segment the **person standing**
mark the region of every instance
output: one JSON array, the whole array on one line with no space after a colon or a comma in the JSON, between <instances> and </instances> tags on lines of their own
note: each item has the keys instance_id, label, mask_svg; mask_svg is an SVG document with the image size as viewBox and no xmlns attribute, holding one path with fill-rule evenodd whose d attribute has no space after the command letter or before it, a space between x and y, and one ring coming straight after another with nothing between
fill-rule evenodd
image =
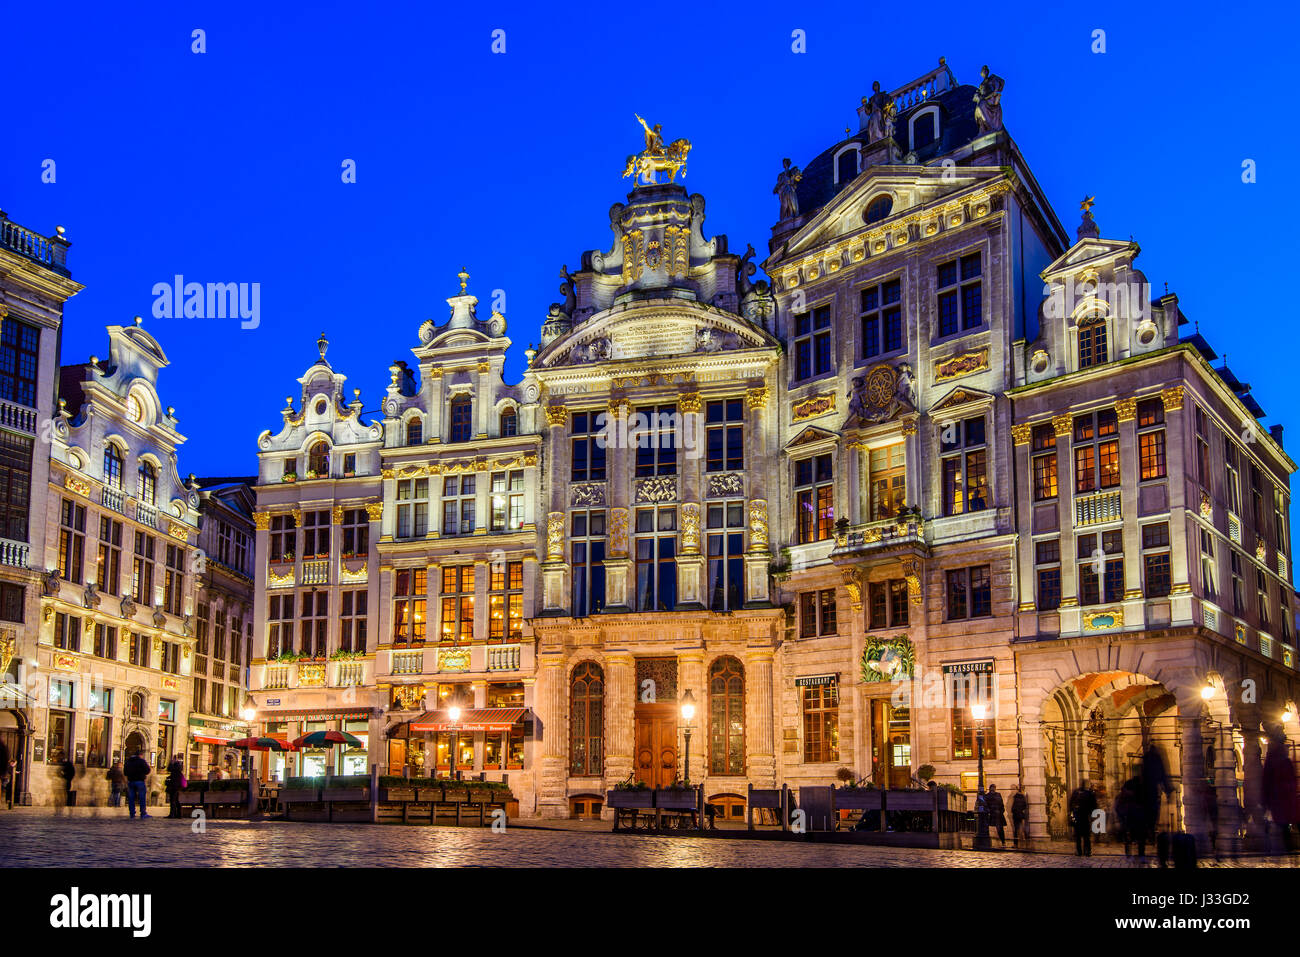
<instances>
[{"instance_id":1,"label":"person standing","mask_svg":"<svg viewBox=\"0 0 1300 957\"><path fill-rule=\"evenodd\" d=\"M127 783L127 796L129 815L133 819L136 815L136 806L138 801L141 819L150 817L146 810L147 794L146 782L151 770L149 764L141 755L139 751L135 751L127 760L124 766L124 772Z\"/></svg>"},{"instance_id":2,"label":"person standing","mask_svg":"<svg viewBox=\"0 0 1300 957\"><path fill-rule=\"evenodd\" d=\"M120 807L122 795L126 788L127 781L120 761L114 760L107 774L111 789L110 802L111 807Z\"/></svg>"},{"instance_id":3,"label":"person standing","mask_svg":"<svg viewBox=\"0 0 1300 957\"><path fill-rule=\"evenodd\" d=\"M1290 827L1297 822L1297 776L1293 765L1287 753L1287 742L1282 734L1275 730L1270 733L1267 753L1263 763L1262 788L1263 803L1278 833L1278 839L1271 843L1284 854L1290 850Z\"/></svg>"},{"instance_id":4,"label":"person standing","mask_svg":"<svg viewBox=\"0 0 1300 957\"><path fill-rule=\"evenodd\" d=\"M1004 800L994 784L990 784L987 791L985 801L989 825L996 828L1001 845L1005 848L1005 829L1006 821Z\"/></svg>"},{"instance_id":5,"label":"person standing","mask_svg":"<svg viewBox=\"0 0 1300 957\"><path fill-rule=\"evenodd\" d=\"M0 739L0 800L7 800L7 807L12 810L13 772L14 765L7 746L4 741Z\"/></svg>"},{"instance_id":6,"label":"person standing","mask_svg":"<svg viewBox=\"0 0 1300 957\"><path fill-rule=\"evenodd\" d=\"M165 780L165 787L170 807L168 817L178 819L182 817L179 795L180 791L186 786L180 755L173 755L172 759L167 768L167 776Z\"/></svg>"},{"instance_id":7,"label":"person standing","mask_svg":"<svg viewBox=\"0 0 1300 957\"><path fill-rule=\"evenodd\" d=\"M60 764L60 775L63 780L63 789L60 803L56 805L56 810L69 808L73 799L71 798L73 784L76 774L76 768L72 761L65 755Z\"/></svg>"},{"instance_id":8,"label":"person standing","mask_svg":"<svg viewBox=\"0 0 1300 957\"><path fill-rule=\"evenodd\" d=\"M1091 856L1091 837L1092 817L1097 808L1096 794L1091 788L1087 779L1082 779L1079 787L1071 795L1069 801L1069 813L1074 831L1076 843L1076 856Z\"/></svg>"},{"instance_id":9,"label":"person standing","mask_svg":"<svg viewBox=\"0 0 1300 957\"><path fill-rule=\"evenodd\" d=\"M1013 835L1013 846L1018 847L1020 835L1023 830L1027 847L1029 843L1028 820L1028 806L1027 799L1021 787L1018 785L1011 801L1011 815Z\"/></svg>"}]
</instances>

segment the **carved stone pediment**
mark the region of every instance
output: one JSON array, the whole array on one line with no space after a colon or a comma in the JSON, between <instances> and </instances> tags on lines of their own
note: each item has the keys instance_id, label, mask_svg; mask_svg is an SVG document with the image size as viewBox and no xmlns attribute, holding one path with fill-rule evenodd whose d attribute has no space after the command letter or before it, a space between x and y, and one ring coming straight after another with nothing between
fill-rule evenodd
<instances>
[{"instance_id":1,"label":"carved stone pediment","mask_svg":"<svg viewBox=\"0 0 1300 957\"><path fill-rule=\"evenodd\" d=\"M956 387L928 411L931 416L960 407L979 402L991 401L994 397L989 393L979 390L961 387Z\"/></svg>"}]
</instances>

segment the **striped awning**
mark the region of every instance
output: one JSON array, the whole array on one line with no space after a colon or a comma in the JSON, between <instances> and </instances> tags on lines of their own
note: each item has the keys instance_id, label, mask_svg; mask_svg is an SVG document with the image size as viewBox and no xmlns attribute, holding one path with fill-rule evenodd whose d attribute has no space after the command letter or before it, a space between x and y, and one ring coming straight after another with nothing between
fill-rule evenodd
<instances>
[{"instance_id":1,"label":"striped awning","mask_svg":"<svg viewBox=\"0 0 1300 957\"><path fill-rule=\"evenodd\" d=\"M193 740L197 743L213 745L225 745L235 738L234 734L224 735L219 733L201 732L195 730L193 734Z\"/></svg>"},{"instance_id":2,"label":"striped awning","mask_svg":"<svg viewBox=\"0 0 1300 957\"><path fill-rule=\"evenodd\" d=\"M455 731L466 732L501 732L510 730L526 714L527 708L498 708L494 709L463 709L459 721L452 722L447 709L429 711L410 722L411 731L426 732Z\"/></svg>"}]
</instances>

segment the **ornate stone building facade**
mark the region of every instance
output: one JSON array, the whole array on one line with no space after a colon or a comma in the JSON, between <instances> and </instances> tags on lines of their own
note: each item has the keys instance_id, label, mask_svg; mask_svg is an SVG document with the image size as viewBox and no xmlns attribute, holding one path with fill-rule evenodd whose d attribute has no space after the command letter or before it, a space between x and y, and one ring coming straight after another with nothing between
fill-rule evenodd
<instances>
[{"instance_id":1,"label":"ornate stone building facade","mask_svg":"<svg viewBox=\"0 0 1300 957\"><path fill-rule=\"evenodd\" d=\"M44 680L36 666L41 603L41 574L45 545L49 458L45 444L56 407L60 340L64 304L84 287L72 280L66 264L67 242L61 226L48 238L12 222L0 210L0 500L3 504L3 526L0 530L0 685L0 738L15 765L12 787L14 803L31 803L32 730L36 712L44 699L41 690Z\"/></svg>"},{"instance_id":2,"label":"ornate stone building facade","mask_svg":"<svg viewBox=\"0 0 1300 957\"><path fill-rule=\"evenodd\" d=\"M59 408L50 426L49 500L46 515L43 595L40 607L36 661L46 699L35 714L31 790L35 803L49 803L54 790L62 786L58 764L69 757L79 772L74 786L80 802L103 801L109 791L105 774L111 762L140 750L157 770L164 769L173 754L186 752L194 645L194 559L199 520L199 491L193 476L181 478L176 451L183 442L174 408L162 404L157 378L169 359L138 318L132 326L108 326L109 357L62 367Z\"/></svg>"}]
</instances>

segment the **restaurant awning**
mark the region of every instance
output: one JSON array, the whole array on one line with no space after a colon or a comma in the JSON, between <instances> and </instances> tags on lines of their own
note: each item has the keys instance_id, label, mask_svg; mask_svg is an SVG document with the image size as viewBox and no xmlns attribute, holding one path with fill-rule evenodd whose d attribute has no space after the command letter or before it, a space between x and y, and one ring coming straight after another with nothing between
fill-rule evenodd
<instances>
[{"instance_id":1,"label":"restaurant awning","mask_svg":"<svg viewBox=\"0 0 1300 957\"><path fill-rule=\"evenodd\" d=\"M447 709L428 711L410 722L411 731L428 732L452 731L469 732L483 731L488 732L500 732L507 731L518 722L526 712L527 708L498 708L494 709L462 709L459 721L452 722Z\"/></svg>"},{"instance_id":2,"label":"restaurant awning","mask_svg":"<svg viewBox=\"0 0 1300 957\"><path fill-rule=\"evenodd\" d=\"M218 733L202 732L195 731L193 734L193 740L197 743L215 745L219 746L228 744L230 741L235 739L235 735L223 735Z\"/></svg>"},{"instance_id":3,"label":"restaurant awning","mask_svg":"<svg viewBox=\"0 0 1300 957\"><path fill-rule=\"evenodd\" d=\"M328 720L347 717L364 718L370 718L374 713L372 708L314 708L312 709L258 709L256 718L258 722L292 720Z\"/></svg>"}]
</instances>

